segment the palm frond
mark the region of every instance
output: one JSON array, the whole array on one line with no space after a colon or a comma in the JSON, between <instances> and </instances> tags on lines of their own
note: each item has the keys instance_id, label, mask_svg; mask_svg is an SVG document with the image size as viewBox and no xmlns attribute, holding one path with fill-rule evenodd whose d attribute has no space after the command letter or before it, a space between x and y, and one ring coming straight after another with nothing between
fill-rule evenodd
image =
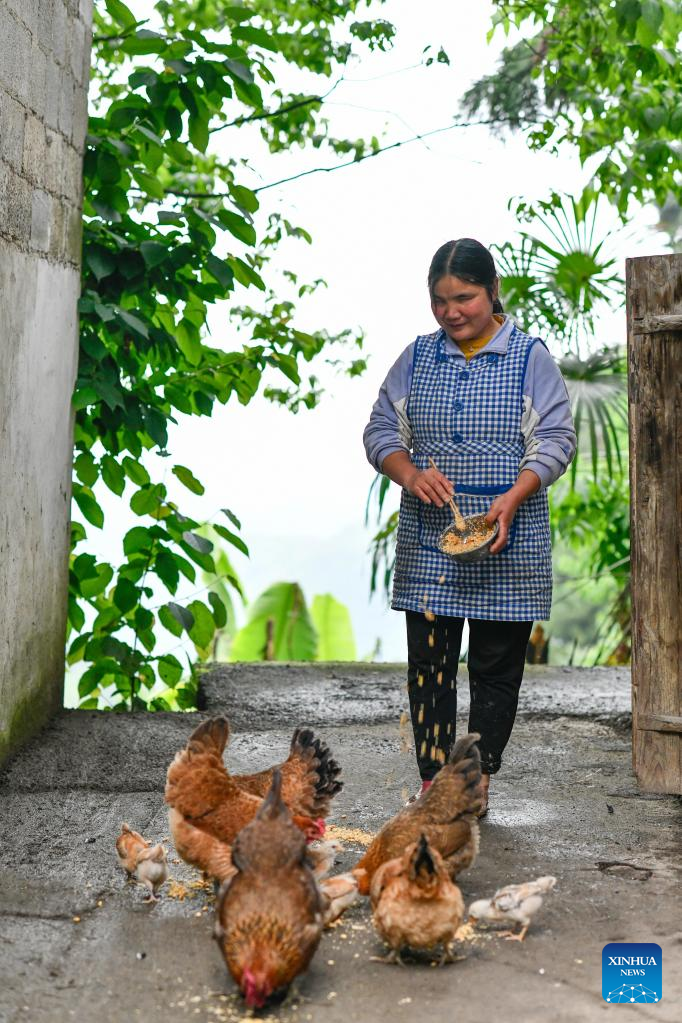
<instances>
[{"instance_id":1,"label":"palm frond","mask_svg":"<svg viewBox=\"0 0 682 1023\"><path fill-rule=\"evenodd\" d=\"M494 246L501 279L502 299L511 315L527 329L547 332L561 340L566 351L580 352L580 338L594 336L594 315L602 303L620 304L624 297L624 281L615 271L616 261L605 252L610 235L595 240L599 202L598 197L587 188L578 199L552 193L549 200L531 205L523 202L517 203L516 212L520 219L533 225L533 229L522 231L520 243Z\"/></svg>"},{"instance_id":2,"label":"palm frond","mask_svg":"<svg viewBox=\"0 0 682 1023\"><path fill-rule=\"evenodd\" d=\"M623 446L627 441L627 410L625 364L622 354L617 350L612 349L594 353L583 360L573 356L561 359L559 365L567 387L572 409L578 444L578 455L571 466L571 480L574 487L580 463L579 458L581 454L588 456L591 465L593 478L598 476L600 460L604 459L608 474L612 475L616 467L621 471L623 467ZM588 447L585 451L585 433L588 437Z\"/></svg>"}]
</instances>

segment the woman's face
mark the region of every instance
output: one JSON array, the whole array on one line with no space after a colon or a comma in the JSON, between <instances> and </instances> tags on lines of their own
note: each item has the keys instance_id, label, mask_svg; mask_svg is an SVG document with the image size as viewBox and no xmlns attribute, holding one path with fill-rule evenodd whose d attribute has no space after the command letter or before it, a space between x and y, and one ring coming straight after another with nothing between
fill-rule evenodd
<instances>
[{"instance_id":1,"label":"woman's face","mask_svg":"<svg viewBox=\"0 0 682 1023\"><path fill-rule=\"evenodd\" d=\"M454 342L480 338L496 332L498 325L492 315L492 301L485 287L465 281L456 276L446 275L438 280L433 288L431 299L431 308L437 322ZM497 295L497 282L493 292Z\"/></svg>"}]
</instances>

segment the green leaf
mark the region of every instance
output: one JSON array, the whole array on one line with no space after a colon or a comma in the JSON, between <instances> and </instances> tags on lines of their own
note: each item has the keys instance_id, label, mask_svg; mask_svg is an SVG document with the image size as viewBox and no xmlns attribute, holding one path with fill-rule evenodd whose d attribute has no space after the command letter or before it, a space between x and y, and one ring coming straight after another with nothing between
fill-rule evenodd
<instances>
[{"instance_id":1,"label":"green leaf","mask_svg":"<svg viewBox=\"0 0 682 1023\"><path fill-rule=\"evenodd\" d=\"M164 605L158 611L159 618L163 626L170 632L177 637L181 636L183 631L183 623L170 611L168 606Z\"/></svg>"},{"instance_id":2,"label":"green leaf","mask_svg":"<svg viewBox=\"0 0 682 1023\"><path fill-rule=\"evenodd\" d=\"M235 526L237 529L241 530L241 523L237 516L229 509L223 507L221 510Z\"/></svg>"},{"instance_id":3,"label":"green leaf","mask_svg":"<svg viewBox=\"0 0 682 1023\"><path fill-rule=\"evenodd\" d=\"M224 539L241 551L247 556L249 556L249 549L242 539L224 527L218 524L214 524L213 529Z\"/></svg>"},{"instance_id":4,"label":"green leaf","mask_svg":"<svg viewBox=\"0 0 682 1023\"><path fill-rule=\"evenodd\" d=\"M77 663L83 659L83 652L89 638L89 634L85 633L77 636L68 648L67 659L67 664L70 666Z\"/></svg>"},{"instance_id":5,"label":"green leaf","mask_svg":"<svg viewBox=\"0 0 682 1023\"><path fill-rule=\"evenodd\" d=\"M347 607L339 602L330 594L315 596L311 606L311 617L318 634L317 661L355 661L357 655L350 613Z\"/></svg>"},{"instance_id":6,"label":"green leaf","mask_svg":"<svg viewBox=\"0 0 682 1023\"><path fill-rule=\"evenodd\" d=\"M166 47L167 43L163 37L152 31L145 29L140 29L136 34L125 39L121 45L120 49L125 53L132 55L140 55L156 53L162 53Z\"/></svg>"},{"instance_id":7,"label":"green leaf","mask_svg":"<svg viewBox=\"0 0 682 1023\"><path fill-rule=\"evenodd\" d=\"M169 602L166 606L171 616L189 633L194 624L194 615L190 610L174 602Z\"/></svg>"},{"instance_id":8,"label":"green leaf","mask_svg":"<svg viewBox=\"0 0 682 1023\"><path fill-rule=\"evenodd\" d=\"M146 173L136 168L135 173L135 177L138 183L149 196L159 199L163 199L165 195L165 190L158 178L153 175Z\"/></svg>"},{"instance_id":9,"label":"green leaf","mask_svg":"<svg viewBox=\"0 0 682 1023\"><path fill-rule=\"evenodd\" d=\"M98 665L94 665L85 671L79 680L78 687L79 696L83 697L86 696L98 688L101 676L101 672Z\"/></svg>"},{"instance_id":10,"label":"green leaf","mask_svg":"<svg viewBox=\"0 0 682 1023\"><path fill-rule=\"evenodd\" d=\"M637 22L635 35L637 40L642 47L649 48L653 47L658 40L658 31L652 27L652 20L640 17Z\"/></svg>"},{"instance_id":11,"label":"green leaf","mask_svg":"<svg viewBox=\"0 0 682 1023\"><path fill-rule=\"evenodd\" d=\"M163 490L160 484L143 486L133 495L130 501L130 508L138 515L152 514L156 512L163 498Z\"/></svg>"},{"instance_id":12,"label":"green leaf","mask_svg":"<svg viewBox=\"0 0 682 1023\"><path fill-rule=\"evenodd\" d=\"M81 487L74 483L73 492L73 496L81 512L86 520L101 529L104 524L104 515L102 510L90 489L86 487Z\"/></svg>"},{"instance_id":13,"label":"green leaf","mask_svg":"<svg viewBox=\"0 0 682 1023\"><path fill-rule=\"evenodd\" d=\"M300 375L298 369L297 363L295 358L282 352L276 351L270 356L268 361L275 366L290 380L296 384L300 384Z\"/></svg>"},{"instance_id":14,"label":"green leaf","mask_svg":"<svg viewBox=\"0 0 682 1023\"><path fill-rule=\"evenodd\" d=\"M177 325L175 335L176 343L191 365L198 365L202 358L202 346L196 330L190 322L184 319Z\"/></svg>"},{"instance_id":15,"label":"green leaf","mask_svg":"<svg viewBox=\"0 0 682 1023\"><path fill-rule=\"evenodd\" d=\"M125 475L123 469L115 459L107 454L102 457L101 464L101 472L103 481L110 490L119 496L124 492L125 486Z\"/></svg>"},{"instance_id":16,"label":"green leaf","mask_svg":"<svg viewBox=\"0 0 682 1023\"><path fill-rule=\"evenodd\" d=\"M659 0L642 0L641 6L642 10L642 18L653 33L657 35L663 21L663 12Z\"/></svg>"},{"instance_id":17,"label":"green leaf","mask_svg":"<svg viewBox=\"0 0 682 1023\"><path fill-rule=\"evenodd\" d=\"M137 24L137 20L130 10L122 0L105 0L105 5L111 17L115 21L125 29L132 28Z\"/></svg>"},{"instance_id":18,"label":"green leaf","mask_svg":"<svg viewBox=\"0 0 682 1023\"><path fill-rule=\"evenodd\" d=\"M80 590L83 597L89 599L105 591L109 585L114 575L114 571L111 565L105 564L99 564L96 569L95 577L86 579L81 582Z\"/></svg>"},{"instance_id":19,"label":"green leaf","mask_svg":"<svg viewBox=\"0 0 682 1023\"><path fill-rule=\"evenodd\" d=\"M121 321L135 333L146 340L150 339L147 325L138 317L124 309L118 308L116 311L117 318Z\"/></svg>"},{"instance_id":20,"label":"green leaf","mask_svg":"<svg viewBox=\"0 0 682 1023\"><path fill-rule=\"evenodd\" d=\"M252 224L243 217L229 210L220 210L218 218L222 226L228 230L232 235L247 245L252 246L256 244L256 233Z\"/></svg>"},{"instance_id":21,"label":"green leaf","mask_svg":"<svg viewBox=\"0 0 682 1023\"><path fill-rule=\"evenodd\" d=\"M90 452L81 452L75 460L74 465L74 469L81 483L91 487L96 482L99 477L99 470L96 462L93 456Z\"/></svg>"},{"instance_id":22,"label":"green leaf","mask_svg":"<svg viewBox=\"0 0 682 1023\"><path fill-rule=\"evenodd\" d=\"M168 422L166 418L159 410L152 406L147 406L142 409L142 418L147 432L154 442L163 450L166 448L168 437Z\"/></svg>"},{"instance_id":23,"label":"green leaf","mask_svg":"<svg viewBox=\"0 0 682 1023\"><path fill-rule=\"evenodd\" d=\"M90 244L84 247L84 256L86 264L92 271L98 281L102 280L114 272L116 266L116 262L113 253L102 245Z\"/></svg>"},{"instance_id":24,"label":"green leaf","mask_svg":"<svg viewBox=\"0 0 682 1023\"><path fill-rule=\"evenodd\" d=\"M122 465L125 473L132 482L139 486L144 486L150 483L150 478L148 472L140 462L133 459L129 456L125 456L122 461Z\"/></svg>"},{"instance_id":25,"label":"green leaf","mask_svg":"<svg viewBox=\"0 0 682 1023\"><path fill-rule=\"evenodd\" d=\"M208 595L208 599L213 611L213 616L216 626L220 629L224 628L227 623L227 610L225 605L217 593L211 591Z\"/></svg>"},{"instance_id":26,"label":"green leaf","mask_svg":"<svg viewBox=\"0 0 682 1023\"><path fill-rule=\"evenodd\" d=\"M84 553L74 559L71 569L79 581L96 576L96 567L97 563L94 555Z\"/></svg>"},{"instance_id":27,"label":"green leaf","mask_svg":"<svg viewBox=\"0 0 682 1023\"><path fill-rule=\"evenodd\" d=\"M205 492L205 487L195 477L189 469L181 465L175 465L172 470L173 474L182 482L184 486L192 492L198 495L203 495Z\"/></svg>"},{"instance_id":28,"label":"green leaf","mask_svg":"<svg viewBox=\"0 0 682 1023\"><path fill-rule=\"evenodd\" d=\"M119 161L115 155L106 149L101 149L98 154L97 163L97 168L98 174L102 182L106 184L115 184L119 181L121 174L121 170Z\"/></svg>"},{"instance_id":29,"label":"green leaf","mask_svg":"<svg viewBox=\"0 0 682 1023\"><path fill-rule=\"evenodd\" d=\"M194 619L194 623L189 632L189 636L199 650L206 650L210 644L215 632L215 623L213 618L207 607L201 601L194 601L187 607Z\"/></svg>"},{"instance_id":30,"label":"green leaf","mask_svg":"<svg viewBox=\"0 0 682 1023\"><path fill-rule=\"evenodd\" d=\"M228 58L224 63L231 75L249 85L254 83L253 75L249 67L238 61Z\"/></svg>"},{"instance_id":31,"label":"green leaf","mask_svg":"<svg viewBox=\"0 0 682 1023\"><path fill-rule=\"evenodd\" d=\"M251 606L247 624L235 636L230 653L230 661L251 661L268 659L289 661L314 660L317 646L317 635L305 603L300 586L296 583L278 583L266 590Z\"/></svg>"},{"instance_id":32,"label":"green leaf","mask_svg":"<svg viewBox=\"0 0 682 1023\"><path fill-rule=\"evenodd\" d=\"M222 260L210 253L206 259L206 267L213 277L224 287L226 291L233 289L234 279L234 274L228 263Z\"/></svg>"},{"instance_id":33,"label":"green leaf","mask_svg":"<svg viewBox=\"0 0 682 1023\"><path fill-rule=\"evenodd\" d=\"M647 125L655 132L657 131L665 124L667 117L665 109L661 107L647 107L644 111L644 119Z\"/></svg>"},{"instance_id":34,"label":"green leaf","mask_svg":"<svg viewBox=\"0 0 682 1023\"><path fill-rule=\"evenodd\" d=\"M232 38L239 39L260 46L275 53L279 52L277 43L268 32L263 29L257 28L250 26L241 25L232 29Z\"/></svg>"},{"instance_id":35,"label":"green leaf","mask_svg":"<svg viewBox=\"0 0 682 1023\"><path fill-rule=\"evenodd\" d=\"M181 112L174 106L169 106L164 110L164 115L166 127L172 138L176 140L180 138L183 128L183 124Z\"/></svg>"},{"instance_id":36,"label":"green leaf","mask_svg":"<svg viewBox=\"0 0 682 1023\"><path fill-rule=\"evenodd\" d=\"M93 621L93 633L107 630L112 624L120 619L121 615L119 610L113 605L107 605L99 613Z\"/></svg>"},{"instance_id":37,"label":"green leaf","mask_svg":"<svg viewBox=\"0 0 682 1023\"><path fill-rule=\"evenodd\" d=\"M95 710L99 709L99 701L97 696L81 700L78 706L78 709L83 710Z\"/></svg>"},{"instance_id":38,"label":"green leaf","mask_svg":"<svg viewBox=\"0 0 682 1023\"><path fill-rule=\"evenodd\" d=\"M191 142L200 152L204 153L207 148L209 140L209 135L208 122L203 116L190 116L189 121L189 137Z\"/></svg>"},{"instance_id":39,"label":"green leaf","mask_svg":"<svg viewBox=\"0 0 682 1023\"><path fill-rule=\"evenodd\" d=\"M123 540L123 550L126 556L144 551L148 551L151 547L153 543L153 538L148 528L143 526L135 526L126 533Z\"/></svg>"},{"instance_id":40,"label":"green leaf","mask_svg":"<svg viewBox=\"0 0 682 1023\"><path fill-rule=\"evenodd\" d=\"M139 589L129 580L125 578L119 578L113 593L113 602L124 615L135 607L139 599Z\"/></svg>"},{"instance_id":41,"label":"green leaf","mask_svg":"<svg viewBox=\"0 0 682 1023\"><path fill-rule=\"evenodd\" d=\"M67 616L69 622L75 631L79 632L83 629L85 622L85 615L81 607L73 596L69 596L68 601L68 607Z\"/></svg>"},{"instance_id":42,"label":"green leaf","mask_svg":"<svg viewBox=\"0 0 682 1023\"><path fill-rule=\"evenodd\" d=\"M159 577L165 584L172 594L176 592L179 581L179 569L174 556L170 551L163 549L156 556L154 564L154 570Z\"/></svg>"},{"instance_id":43,"label":"green leaf","mask_svg":"<svg viewBox=\"0 0 682 1023\"><path fill-rule=\"evenodd\" d=\"M240 185L230 184L230 193L237 204L250 213L255 213L259 207L259 201L257 196L252 190Z\"/></svg>"},{"instance_id":44,"label":"green leaf","mask_svg":"<svg viewBox=\"0 0 682 1023\"><path fill-rule=\"evenodd\" d=\"M171 654L166 654L158 659L158 672L161 678L168 686L173 687L180 681L183 673L183 669L181 664L176 657Z\"/></svg>"},{"instance_id":45,"label":"green leaf","mask_svg":"<svg viewBox=\"0 0 682 1023\"><path fill-rule=\"evenodd\" d=\"M184 531L182 535L183 541L194 550L204 554L209 554L213 549L213 543L209 540L190 531Z\"/></svg>"},{"instance_id":46,"label":"green leaf","mask_svg":"<svg viewBox=\"0 0 682 1023\"><path fill-rule=\"evenodd\" d=\"M91 387L85 387L75 391L72 398L72 403L73 407L76 411L80 411L85 408L96 403L100 400L96 391Z\"/></svg>"},{"instance_id":47,"label":"green leaf","mask_svg":"<svg viewBox=\"0 0 682 1023\"><path fill-rule=\"evenodd\" d=\"M265 283L257 272L243 260L238 257L230 256L228 261L238 282L247 287L253 284L261 291L265 291Z\"/></svg>"}]
</instances>

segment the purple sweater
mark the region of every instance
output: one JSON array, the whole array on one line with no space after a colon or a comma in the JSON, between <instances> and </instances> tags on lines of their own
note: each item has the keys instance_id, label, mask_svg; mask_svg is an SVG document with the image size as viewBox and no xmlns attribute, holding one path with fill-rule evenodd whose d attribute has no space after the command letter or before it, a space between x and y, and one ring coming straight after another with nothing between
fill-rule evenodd
<instances>
[{"instance_id":1,"label":"purple sweater","mask_svg":"<svg viewBox=\"0 0 682 1023\"><path fill-rule=\"evenodd\" d=\"M531 468L538 476L544 489L565 472L575 453L576 438L566 386L555 361L544 345L535 344L530 352L523 385L523 410L520 426L525 445L525 453L518 470ZM382 463L389 454L401 450L409 453L412 446L412 432L406 410L411 388L414 345L413 341L403 352L390 370L381 388L363 436L367 457L377 472L381 472ZM483 353L506 354L512 322L508 316L489 342L474 358ZM445 343L447 352L464 363L464 355L456 344L446 336Z\"/></svg>"}]
</instances>

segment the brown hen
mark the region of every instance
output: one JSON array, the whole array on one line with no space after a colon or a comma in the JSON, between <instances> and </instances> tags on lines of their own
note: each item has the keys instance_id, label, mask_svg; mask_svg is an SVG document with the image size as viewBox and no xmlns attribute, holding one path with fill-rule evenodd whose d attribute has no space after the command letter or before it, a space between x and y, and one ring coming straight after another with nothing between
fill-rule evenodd
<instances>
[{"instance_id":1,"label":"brown hen","mask_svg":"<svg viewBox=\"0 0 682 1023\"><path fill-rule=\"evenodd\" d=\"M177 753L167 772L165 798L170 808L169 818L171 831L177 851L185 861L219 880L224 880L232 874L230 847L239 831L252 820L262 803L260 796L247 790L262 787L264 775L230 776L221 758L229 735L229 724L223 716L207 720L194 730L184 750ZM328 808L329 800L343 785L335 779L340 769L329 756L329 751L309 731L298 729L294 735L289 758L283 766L287 768L287 791L294 813L294 823L312 840L324 832L324 823L301 811L307 808L312 814Z\"/></svg>"},{"instance_id":2,"label":"brown hen","mask_svg":"<svg viewBox=\"0 0 682 1023\"><path fill-rule=\"evenodd\" d=\"M481 777L480 756L476 743L480 736L476 733L470 733L456 742L446 763L436 775L430 788L413 803L406 806L380 830L355 868L361 894L368 894L373 876L382 864L402 855L408 845L419 840L421 833L425 835L431 849L436 851L443 857L450 875L454 879L459 872L472 864L478 852L479 830L476 814L480 806L480 785Z\"/></svg>"},{"instance_id":3,"label":"brown hen","mask_svg":"<svg viewBox=\"0 0 682 1023\"><path fill-rule=\"evenodd\" d=\"M448 869L439 853L430 847L423 833L418 842L408 846L402 856L384 863L374 874L371 885L370 894L373 910L373 922L378 933L392 949L391 953L381 961L402 963L401 952L402 948L428 949L442 943L443 950L439 965L452 960L452 944L464 914L464 902L460 891L450 878Z\"/></svg>"},{"instance_id":4,"label":"brown hen","mask_svg":"<svg viewBox=\"0 0 682 1023\"><path fill-rule=\"evenodd\" d=\"M275 768L271 788L252 822L239 833L231 849L236 873L220 887L214 935L219 944L228 969L250 1007L261 1008L271 996L285 993L292 981L307 968L319 942L329 901L321 892L308 863L305 838L294 822L281 797L282 777Z\"/></svg>"}]
</instances>

